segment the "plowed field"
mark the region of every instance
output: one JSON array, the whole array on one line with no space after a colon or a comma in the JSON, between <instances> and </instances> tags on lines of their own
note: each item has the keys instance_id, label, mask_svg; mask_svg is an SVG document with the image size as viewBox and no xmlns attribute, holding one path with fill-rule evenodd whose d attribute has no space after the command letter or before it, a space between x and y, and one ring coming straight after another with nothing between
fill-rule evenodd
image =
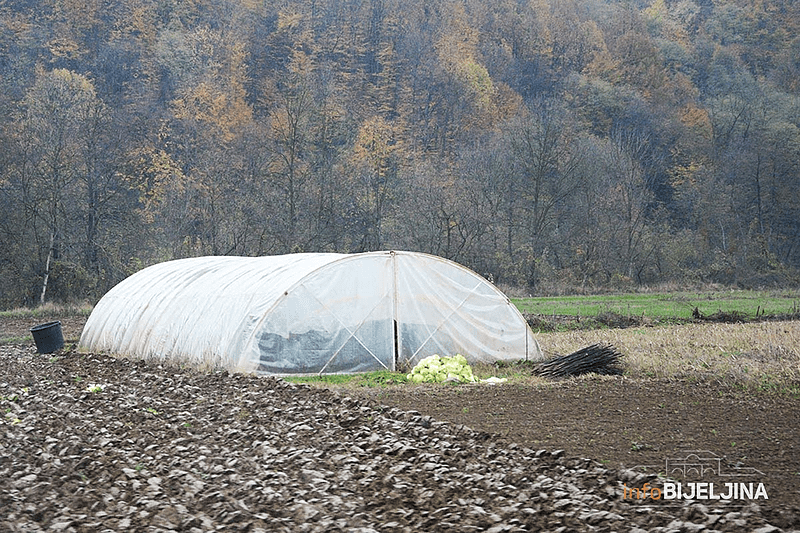
<instances>
[{"instance_id":1,"label":"plowed field","mask_svg":"<svg viewBox=\"0 0 800 533\"><path fill-rule=\"evenodd\" d=\"M709 382L632 379L628 377L584 377L543 384L432 386L428 385L329 390L289 384L279 379L194 371L66 350L53 355L37 355L32 343L0 345L0 531L572 531L789 531L800 528L800 401L789 396L746 391ZM668 460L686 463L692 449L713 472L674 474L686 491L691 483L714 483L716 495L726 493L725 483L762 485L769 499L660 499L631 497L630 488L665 487L656 474L665 470ZM77 339L82 323L63 321L68 344ZM23 327L22 321L2 324L5 332Z\"/></svg>"}]
</instances>

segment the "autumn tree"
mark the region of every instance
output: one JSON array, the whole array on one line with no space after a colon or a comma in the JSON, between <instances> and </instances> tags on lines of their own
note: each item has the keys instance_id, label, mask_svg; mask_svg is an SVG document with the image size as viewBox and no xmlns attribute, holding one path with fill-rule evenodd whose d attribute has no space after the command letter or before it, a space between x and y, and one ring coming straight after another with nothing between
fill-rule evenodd
<instances>
[{"instance_id":1,"label":"autumn tree","mask_svg":"<svg viewBox=\"0 0 800 533\"><path fill-rule=\"evenodd\" d=\"M381 117L377 116L366 120L360 127L353 150L352 161L355 182L351 190L356 200L362 224L362 233L357 248L361 251L382 249L385 242L384 227L388 209L396 193L398 186L398 174L402 161L402 144L398 138L394 125Z\"/></svg>"},{"instance_id":2,"label":"autumn tree","mask_svg":"<svg viewBox=\"0 0 800 533\"><path fill-rule=\"evenodd\" d=\"M277 190L280 200L277 206L282 216L274 222L274 230L283 250L289 251L303 240L301 220L306 215L308 186L311 176L309 165L309 154L312 149L315 106L313 84L313 59L301 51L296 51L290 68L291 72L286 79L272 86L272 105L268 115L274 147L274 153L268 173L269 185Z\"/></svg>"},{"instance_id":3,"label":"autumn tree","mask_svg":"<svg viewBox=\"0 0 800 533\"><path fill-rule=\"evenodd\" d=\"M40 261L41 289L38 300L44 303L54 265L72 269L73 277L78 274L77 268L81 268L84 276L89 276L89 287L100 280L102 266L107 258L102 257L103 233L111 220L120 216L111 215L124 199L124 187L119 181L118 167L119 139L113 133L115 127L106 107L96 96L92 82L86 77L67 70L57 69L49 72L41 71L25 98L25 115L21 117L22 132L19 143L22 158L14 171L22 205L33 216L30 220L36 238L40 243Z\"/></svg>"},{"instance_id":4,"label":"autumn tree","mask_svg":"<svg viewBox=\"0 0 800 533\"><path fill-rule=\"evenodd\" d=\"M242 135L254 120L245 89L246 71L246 53L239 43L227 41L223 33L207 27L201 27L190 33L177 33L192 59L186 69L179 69L176 77L175 98L169 103L174 118L170 134L177 142L173 142L170 151L173 159L180 162L185 180L183 210L167 215L179 217L173 220L182 226L180 245L182 254L193 255L200 253L220 254L233 253L237 248L242 230L237 211L237 201L243 178L244 154L238 148L242 142Z\"/></svg>"}]
</instances>

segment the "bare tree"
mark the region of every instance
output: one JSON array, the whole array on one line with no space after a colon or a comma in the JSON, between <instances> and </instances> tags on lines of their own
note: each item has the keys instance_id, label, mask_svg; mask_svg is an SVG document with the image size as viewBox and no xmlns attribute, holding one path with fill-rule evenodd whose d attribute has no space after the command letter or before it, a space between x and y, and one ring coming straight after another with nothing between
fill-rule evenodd
<instances>
[{"instance_id":1,"label":"bare tree","mask_svg":"<svg viewBox=\"0 0 800 533\"><path fill-rule=\"evenodd\" d=\"M97 220L91 218L96 214L96 192L92 189L95 157L98 152L90 147L96 137L95 120L103 107L96 97L92 83L85 77L67 70L60 69L49 72L41 72L25 98L26 114L23 122L25 131L22 141L28 162L25 174L29 181L32 205L37 217L47 228L46 252L42 268L42 281L39 303L45 302L53 262L58 259L63 246L72 244L67 238L72 229L77 182L83 178L88 192L87 244L94 241ZM93 252L90 246L87 250L90 259Z\"/></svg>"},{"instance_id":2,"label":"bare tree","mask_svg":"<svg viewBox=\"0 0 800 533\"><path fill-rule=\"evenodd\" d=\"M518 211L522 221L519 227L523 234L518 244L529 253L526 282L531 288L537 284L536 265L548 245L548 231L552 229L557 218L557 209L566 203L577 190L584 178L582 165L583 155L578 132L562 109L553 101L541 100L526 115L513 121L505 132L510 151L511 161L515 174L512 188L508 189L506 206L508 227L512 228L516 223L512 210ZM516 260L512 254L511 259Z\"/></svg>"}]
</instances>

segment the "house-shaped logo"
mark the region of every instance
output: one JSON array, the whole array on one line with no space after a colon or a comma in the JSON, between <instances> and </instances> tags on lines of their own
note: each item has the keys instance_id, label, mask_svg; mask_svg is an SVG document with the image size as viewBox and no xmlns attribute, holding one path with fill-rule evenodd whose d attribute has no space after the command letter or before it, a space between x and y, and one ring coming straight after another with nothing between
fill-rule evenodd
<instances>
[{"instance_id":1,"label":"house-shaped logo","mask_svg":"<svg viewBox=\"0 0 800 533\"><path fill-rule=\"evenodd\" d=\"M723 458L713 452L705 450L685 450L678 453L676 457L668 457L665 461L665 475L669 477L677 477L702 478L708 475L712 475L728 477L734 477L764 475L764 473L754 468L735 465L731 468L723 466ZM633 470L658 470L658 465L637 465Z\"/></svg>"}]
</instances>

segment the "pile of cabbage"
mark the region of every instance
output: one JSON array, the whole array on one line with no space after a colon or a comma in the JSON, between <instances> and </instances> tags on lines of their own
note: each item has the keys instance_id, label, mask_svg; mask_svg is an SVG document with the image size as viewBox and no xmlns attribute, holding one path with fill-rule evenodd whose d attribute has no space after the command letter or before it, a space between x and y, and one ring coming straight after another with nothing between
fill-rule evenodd
<instances>
[{"instance_id":1,"label":"pile of cabbage","mask_svg":"<svg viewBox=\"0 0 800 533\"><path fill-rule=\"evenodd\" d=\"M432 355L423 359L412 369L411 373L407 375L407 380L417 383L427 382L432 383L448 381L469 382L474 382L478 380L473 376L472 370L466 359L463 355L458 354L451 357L441 357L438 355Z\"/></svg>"}]
</instances>

